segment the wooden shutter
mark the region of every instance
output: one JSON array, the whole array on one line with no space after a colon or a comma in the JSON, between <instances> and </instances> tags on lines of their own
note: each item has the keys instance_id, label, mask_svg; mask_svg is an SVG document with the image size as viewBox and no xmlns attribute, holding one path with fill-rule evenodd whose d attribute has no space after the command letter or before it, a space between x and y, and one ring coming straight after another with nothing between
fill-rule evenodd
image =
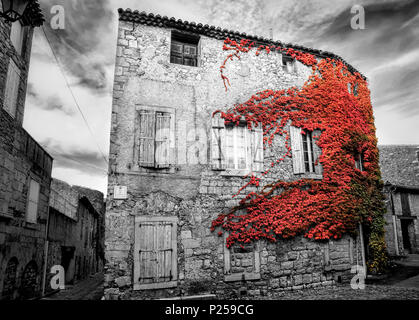
<instances>
[{"instance_id":1,"label":"wooden shutter","mask_svg":"<svg viewBox=\"0 0 419 320\"><path fill-rule=\"evenodd\" d=\"M264 158L263 153L264 155L263 130L261 124L259 124L257 128L256 126L252 131L252 169L254 172L258 172L263 171L263 164Z\"/></svg>"},{"instance_id":2,"label":"wooden shutter","mask_svg":"<svg viewBox=\"0 0 419 320\"><path fill-rule=\"evenodd\" d=\"M401 200L402 214L405 215L409 216L411 213L409 201L409 197L408 193L402 192L400 194Z\"/></svg>"},{"instance_id":3,"label":"wooden shutter","mask_svg":"<svg viewBox=\"0 0 419 320\"><path fill-rule=\"evenodd\" d=\"M16 115L17 102L19 89L20 79L20 71L19 69L12 59L10 59L7 76L5 93L4 106L5 110L13 117L17 116Z\"/></svg>"},{"instance_id":4,"label":"wooden shutter","mask_svg":"<svg viewBox=\"0 0 419 320\"><path fill-rule=\"evenodd\" d=\"M165 288L177 286L177 217L149 217L137 216L135 224L135 241L134 264L134 290L147 289Z\"/></svg>"},{"instance_id":5,"label":"wooden shutter","mask_svg":"<svg viewBox=\"0 0 419 320\"><path fill-rule=\"evenodd\" d=\"M323 169L321 164L318 160L321 154L321 148L317 145L317 141L319 140L321 134L321 130L314 130L312 133L312 137L316 137L317 138L313 138L313 149L315 168L315 173L320 175L323 174Z\"/></svg>"},{"instance_id":6,"label":"wooden shutter","mask_svg":"<svg viewBox=\"0 0 419 320\"><path fill-rule=\"evenodd\" d=\"M169 167L170 161L170 129L171 117L169 113L165 113L157 112L156 117L156 131L155 148L156 146L155 154L156 168L165 168Z\"/></svg>"},{"instance_id":7,"label":"wooden shutter","mask_svg":"<svg viewBox=\"0 0 419 320\"><path fill-rule=\"evenodd\" d=\"M224 170L226 167L225 150L223 150L225 145L225 130L224 119L216 115L212 118L211 137L211 165L213 170Z\"/></svg>"},{"instance_id":8,"label":"wooden shutter","mask_svg":"<svg viewBox=\"0 0 419 320\"><path fill-rule=\"evenodd\" d=\"M23 37L24 29L20 21L17 21L13 23L12 24L10 35L10 39L17 53L20 55L22 50Z\"/></svg>"},{"instance_id":9,"label":"wooden shutter","mask_svg":"<svg viewBox=\"0 0 419 320\"><path fill-rule=\"evenodd\" d=\"M298 174L303 173L305 172L304 167L303 148L302 141L301 128L290 126L290 132L291 146L292 152L293 168L294 174Z\"/></svg>"},{"instance_id":10,"label":"wooden shutter","mask_svg":"<svg viewBox=\"0 0 419 320\"><path fill-rule=\"evenodd\" d=\"M39 183L33 180L30 181L29 189L27 206L27 210L26 221L30 223L36 223L37 221L38 205L39 201L39 197L40 187Z\"/></svg>"},{"instance_id":11,"label":"wooden shutter","mask_svg":"<svg viewBox=\"0 0 419 320\"><path fill-rule=\"evenodd\" d=\"M154 111L150 111L140 110L139 113L139 141L138 160L139 166L148 167L155 167L155 123L156 123Z\"/></svg>"}]
</instances>

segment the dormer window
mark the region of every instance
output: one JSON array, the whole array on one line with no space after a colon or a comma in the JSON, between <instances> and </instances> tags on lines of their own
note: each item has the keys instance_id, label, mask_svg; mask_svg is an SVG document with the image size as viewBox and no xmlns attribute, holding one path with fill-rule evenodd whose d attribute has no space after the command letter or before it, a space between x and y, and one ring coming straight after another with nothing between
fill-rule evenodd
<instances>
[{"instance_id":1,"label":"dormer window","mask_svg":"<svg viewBox=\"0 0 419 320\"><path fill-rule=\"evenodd\" d=\"M171 45L170 62L172 63L195 67L198 66L198 46L200 38L194 35L179 33L181 32L172 31L171 41Z\"/></svg>"},{"instance_id":2,"label":"dormer window","mask_svg":"<svg viewBox=\"0 0 419 320\"><path fill-rule=\"evenodd\" d=\"M294 73L295 71L295 60L290 56L283 54L282 57L282 62L283 70L288 73Z\"/></svg>"}]
</instances>

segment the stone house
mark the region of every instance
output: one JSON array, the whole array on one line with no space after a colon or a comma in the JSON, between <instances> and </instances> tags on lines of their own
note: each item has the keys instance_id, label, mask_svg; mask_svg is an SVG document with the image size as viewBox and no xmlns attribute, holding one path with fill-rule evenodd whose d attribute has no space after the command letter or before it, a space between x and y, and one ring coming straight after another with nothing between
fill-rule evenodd
<instances>
[{"instance_id":1,"label":"stone house","mask_svg":"<svg viewBox=\"0 0 419 320\"><path fill-rule=\"evenodd\" d=\"M31 4L22 20L12 23L0 18L0 299L30 298L39 294L41 286L41 276L50 186L52 162L52 158L22 127L30 57L33 32L35 27L42 25L43 18L39 5L36 1Z\"/></svg>"},{"instance_id":2,"label":"stone house","mask_svg":"<svg viewBox=\"0 0 419 320\"><path fill-rule=\"evenodd\" d=\"M102 272L104 259L103 241L104 237L104 204L103 195L101 192L84 188L73 186L54 178L51 185L50 206L47 236L48 241L47 262L47 284L49 283L52 276L49 271L53 265L62 265L65 271L65 280L66 284L72 284L89 276L98 272ZM49 285L45 288L47 293L51 289Z\"/></svg>"},{"instance_id":3,"label":"stone house","mask_svg":"<svg viewBox=\"0 0 419 320\"><path fill-rule=\"evenodd\" d=\"M238 204L242 196L232 197L243 184L243 176L251 171L259 172L270 165L274 153L285 151L285 139L277 136L271 149L263 150L261 131L240 126L228 129L218 117L212 118L213 111L248 100L248 92L257 92L267 88L278 89L303 85L311 70L299 62L280 54L242 56L241 60L232 64L231 89L226 93L218 71L226 55L221 49L226 38L236 39L245 38L266 44L279 44L270 40L213 27L135 11L120 9L115 76L114 82L106 220L105 250L107 263L105 269L105 295L107 299L120 299L214 293L222 297L236 296L246 292L250 295L267 295L270 291L306 288L330 284L351 279L351 266L360 265L365 268L365 245L359 237L344 236L341 240L319 243L301 237L276 243L259 242L242 247L237 246L227 249L225 239L210 231L211 222L221 213ZM309 134L304 137L294 128L291 132L294 157L286 159L267 181L280 179L291 181L303 178L322 179L322 168L315 161L321 152ZM294 46L299 49L321 57L337 57L330 53Z\"/></svg>"},{"instance_id":4,"label":"stone house","mask_svg":"<svg viewBox=\"0 0 419 320\"><path fill-rule=\"evenodd\" d=\"M388 252L391 256L400 256L413 253L419 253L419 224L418 220L419 214L419 175L417 175L417 167L419 159L419 146L411 145L384 145L379 146L380 154L380 165L382 174L382 178L385 183L384 191L387 198L387 212L385 216L386 222L386 240Z\"/></svg>"}]
</instances>

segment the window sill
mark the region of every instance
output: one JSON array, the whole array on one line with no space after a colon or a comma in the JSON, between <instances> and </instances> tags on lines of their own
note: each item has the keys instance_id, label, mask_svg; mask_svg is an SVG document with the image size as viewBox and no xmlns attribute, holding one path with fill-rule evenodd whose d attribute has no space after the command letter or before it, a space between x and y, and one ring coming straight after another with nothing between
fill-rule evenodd
<instances>
[{"instance_id":1,"label":"window sill","mask_svg":"<svg viewBox=\"0 0 419 320\"><path fill-rule=\"evenodd\" d=\"M0 219L11 220L15 218L12 216L12 215L0 213Z\"/></svg>"},{"instance_id":2,"label":"window sill","mask_svg":"<svg viewBox=\"0 0 419 320\"><path fill-rule=\"evenodd\" d=\"M225 282L229 282L242 281L244 276L244 280L247 281L256 280L260 280L261 278L261 277L260 273L239 273L235 274L224 275L224 280Z\"/></svg>"},{"instance_id":3,"label":"window sill","mask_svg":"<svg viewBox=\"0 0 419 320\"><path fill-rule=\"evenodd\" d=\"M299 176L300 178L309 179L317 180L321 180L323 179L323 175L322 174L310 173L304 173L300 174L295 174L295 176Z\"/></svg>"},{"instance_id":4,"label":"window sill","mask_svg":"<svg viewBox=\"0 0 419 320\"><path fill-rule=\"evenodd\" d=\"M220 176L226 176L239 177L243 177L250 174L252 172L246 169L226 169L222 171L221 170Z\"/></svg>"},{"instance_id":5,"label":"window sill","mask_svg":"<svg viewBox=\"0 0 419 320\"><path fill-rule=\"evenodd\" d=\"M25 222L24 227L25 228L27 229L39 231L40 230L40 226L38 224L29 222Z\"/></svg>"}]
</instances>

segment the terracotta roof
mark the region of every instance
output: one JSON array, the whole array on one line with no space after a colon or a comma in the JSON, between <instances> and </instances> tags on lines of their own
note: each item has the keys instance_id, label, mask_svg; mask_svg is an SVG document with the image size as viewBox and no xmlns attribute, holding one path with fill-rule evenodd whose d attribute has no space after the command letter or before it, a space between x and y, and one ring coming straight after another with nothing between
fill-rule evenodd
<instances>
[{"instance_id":1,"label":"terracotta roof","mask_svg":"<svg viewBox=\"0 0 419 320\"><path fill-rule=\"evenodd\" d=\"M217 27L199 23L184 21L173 17L169 18L166 16L155 15L151 13L141 12L137 10L125 9L118 9L120 21L134 22L135 23L163 28L171 28L179 30L183 30L203 35L220 40L225 40L227 37L233 40L248 39L254 41L258 44L263 44L279 46L286 48L291 48L312 54L322 58L330 58L340 60L347 66L349 71L353 73L358 72L365 79L367 78L349 64L341 57L333 53L316 49L288 43L283 43L280 41L274 41L270 39L246 34Z\"/></svg>"},{"instance_id":2,"label":"terracotta roof","mask_svg":"<svg viewBox=\"0 0 419 320\"><path fill-rule=\"evenodd\" d=\"M38 27L42 25L45 20L41 9L39 4L37 0L32 0L28 5L24 13L22 21L24 25L32 25L30 26Z\"/></svg>"},{"instance_id":3,"label":"terracotta roof","mask_svg":"<svg viewBox=\"0 0 419 320\"><path fill-rule=\"evenodd\" d=\"M419 186L418 161L419 149L419 145L379 145L379 161L383 181L391 183L391 184L406 187L415 187Z\"/></svg>"}]
</instances>

